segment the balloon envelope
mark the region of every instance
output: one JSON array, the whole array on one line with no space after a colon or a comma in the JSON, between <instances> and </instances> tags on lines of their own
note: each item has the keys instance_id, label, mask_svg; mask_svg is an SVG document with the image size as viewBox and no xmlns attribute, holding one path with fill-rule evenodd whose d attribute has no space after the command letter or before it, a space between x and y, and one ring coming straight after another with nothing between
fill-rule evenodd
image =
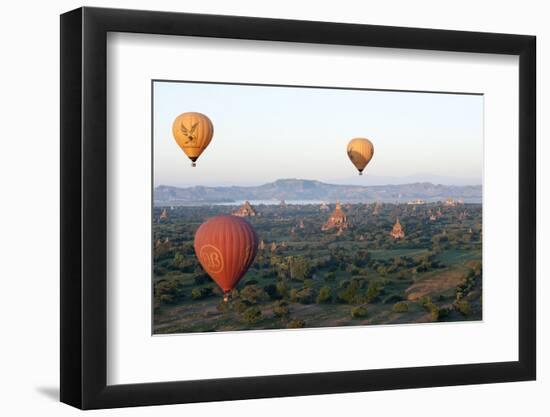
<instances>
[{"instance_id":1,"label":"balloon envelope","mask_svg":"<svg viewBox=\"0 0 550 417\"><path fill-rule=\"evenodd\" d=\"M347 154L351 161L361 174L364 169L369 162L372 158L374 153L374 149L373 145L369 139L363 138L354 138L348 143L347 148Z\"/></svg>"},{"instance_id":2,"label":"balloon envelope","mask_svg":"<svg viewBox=\"0 0 550 417\"><path fill-rule=\"evenodd\" d=\"M258 244L258 237L252 226L245 220L238 217L224 215L212 218L201 224L195 235L194 246L196 255L203 268L225 293L232 290L247 271L256 256Z\"/></svg>"},{"instance_id":3,"label":"balloon envelope","mask_svg":"<svg viewBox=\"0 0 550 417\"><path fill-rule=\"evenodd\" d=\"M195 162L209 144L213 135L213 125L210 119L202 113L194 112L188 112L179 115L174 121L172 127L172 131L174 138L179 146L194 164Z\"/></svg>"}]
</instances>

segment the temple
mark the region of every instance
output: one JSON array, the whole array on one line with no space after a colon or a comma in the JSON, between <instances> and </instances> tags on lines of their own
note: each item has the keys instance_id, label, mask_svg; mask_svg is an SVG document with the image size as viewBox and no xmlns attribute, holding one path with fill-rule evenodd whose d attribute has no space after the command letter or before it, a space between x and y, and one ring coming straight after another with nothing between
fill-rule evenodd
<instances>
[{"instance_id":1,"label":"temple","mask_svg":"<svg viewBox=\"0 0 550 417\"><path fill-rule=\"evenodd\" d=\"M422 205L426 204L425 200L419 199L415 199L407 202L408 205Z\"/></svg>"},{"instance_id":2,"label":"temple","mask_svg":"<svg viewBox=\"0 0 550 417\"><path fill-rule=\"evenodd\" d=\"M390 234L394 239L401 239L405 237L405 234L403 229L400 223L398 218L397 218L395 223Z\"/></svg>"},{"instance_id":3,"label":"temple","mask_svg":"<svg viewBox=\"0 0 550 417\"><path fill-rule=\"evenodd\" d=\"M255 210L248 201L245 201L243 205L237 210L232 213L234 216L243 217L253 217L257 215L257 214Z\"/></svg>"},{"instance_id":4,"label":"temple","mask_svg":"<svg viewBox=\"0 0 550 417\"><path fill-rule=\"evenodd\" d=\"M324 231L330 230L336 228L340 230L349 228L349 223L347 217L342 209L341 204L337 201L335 210L332 213L326 223L322 226L321 230Z\"/></svg>"},{"instance_id":5,"label":"temple","mask_svg":"<svg viewBox=\"0 0 550 417\"><path fill-rule=\"evenodd\" d=\"M464 201L463 199L455 200L451 198L448 198L444 201L444 205L453 207L455 206L464 205Z\"/></svg>"},{"instance_id":6,"label":"temple","mask_svg":"<svg viewBox=\"0 0 550 417\"><path fill-rule=\"evenodd\" d=\"M165 207L162 211L162 212L159 218L159 223L160 221L164 221L168 220L168 213Z\"/></svg>"}]
</instances>

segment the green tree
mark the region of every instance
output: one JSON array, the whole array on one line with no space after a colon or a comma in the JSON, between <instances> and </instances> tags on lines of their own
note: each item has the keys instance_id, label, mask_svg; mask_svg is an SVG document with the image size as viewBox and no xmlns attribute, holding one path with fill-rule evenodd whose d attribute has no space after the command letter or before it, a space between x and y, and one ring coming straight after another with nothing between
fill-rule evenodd
<instances>
[{"instance_id":1,"label":"green tree","mask_svg":"<svg viewBox=\"0 0 550 417\"><path fill-rule=\"evenodd\" d=\"M332 301L332 291L330 287L328 286L323 286L320 290L316 300L317 303L327 303Z\"/></svg>"},{"instance_id":2,"label":"green tree","mask_svg":"<svg viewBox=\"0 0 550 417\"><path fill-rule=\"evenodd\" d=\"M367 303L371 303L378 299L379 295L380 295L382 290L382 286L380 282L376 281L370 281L365 296L365 300Z\"/></svg>"},{"instance_id":3,"label":"green tree","mask_svg":"<svg viewBox=\"0 0 550 417\"><path fill-rule=\"evenodd\" d=\"M289 329L298 328L304 328L306 324L307 323L303 320L299 319L294 319L290 321L287 326Z\"/></svg>"},{"instance_id":4,"label":"green tree","mask_svg":"<svg viewBox=\"0 0 550 417\"><path fill-rule=\"evenodd\" d=\"M252 324L256 323L261 320L262 314L259 308L255 307L249 307L242 313L242 317L244 321L248 324Z\"/></svg>"},{"instance_id":5,"label":"green tree","mask_svg":"<svg viewBox=\"0 0 550 417\"><path fill-rule=\"evenodd\" d=\"M403 301L402 301L394 304L392 310L397 313L403 313L408 312L409 308L407 303Z\"/></svg>"},{"instance_id":6,"label":"green tree","mask_svg":"<svg viewBox=\"0 0 550 417\"><path fill-rule=\"evenodd\" d=\"M256 304L260 302L264 301L268 299L268 294L264 290L264 289L255 284L245 286L241 291L239 295L242 300L251 304Z\"/></svg>"},{"instance_id":7,"label":"green tree","mask_svg":"<svg viewBox=\"0 0 550 417\"><path fill-rule=\"evenodd\" d=\"M309 261L305 258L301 256L293 256L289 258L289 265L290 275L291 279L303 281L305 279L310 277L311 267Z\"/></svg>"},{"instance_id":8,"label":"green tree","mask_svg":"<svg viewBox=\"0 0 550 417\"><path fill-rule=\"evenodd\" d=\"M192 298L196 300L205 298L211 295L213 291L214 290L210 287L206 287L198 288L200 287L195 287L194 289L193 287L191 294Z\"/></svg>"},{"instance_id":9,"label":"green tree","mask_svg":"<svg viewBox=\"0 0 550 417\"><path fill-rule=\"evenodd\" d=\"M368 310L366 306L358 306L351 309L351 316L354 318L365 318L368 314Z\"/></svg>"},{"instance_id":10,"label":"green tree","mask_svg":"<svg viewBox=\"0 0 550 417\"><path fill-rule=\"evenodd\" d=\"M284 318L288 317L289 313L289 310L288 303L284 301L278 301L273 308L273 312L275 316L276 317L280 318Z\"/></svg>"}]
</instances>

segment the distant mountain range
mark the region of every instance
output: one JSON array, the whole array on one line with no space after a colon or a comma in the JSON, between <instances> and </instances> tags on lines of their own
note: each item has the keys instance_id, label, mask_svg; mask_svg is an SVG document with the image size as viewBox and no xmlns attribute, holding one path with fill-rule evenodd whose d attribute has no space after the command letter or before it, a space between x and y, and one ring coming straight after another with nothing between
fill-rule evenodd
<instances>
[{"instance_id":1,"label":"distant mountain range","mask_svg":"<svg viewBox=\"0 0 550 417\"><path fill-rule=\"evenodd\" d=\"M428 182L367 186L343 184L329 184L314 180L292 179L280 179L273 182L257 186L222 186L218 187L204 186L196 186L183 188L163 185L157 186L154 190L154 205L178 205L211 204L238 202L244 200L317 200L331 202L338 200L345 202L403 202L415 199L421 199L430 202L444 200L448 198L461 199L468 203L480 203L482 198L482 185L468 185L464 186L433 184Z\"/></svg>"}]
</instances>

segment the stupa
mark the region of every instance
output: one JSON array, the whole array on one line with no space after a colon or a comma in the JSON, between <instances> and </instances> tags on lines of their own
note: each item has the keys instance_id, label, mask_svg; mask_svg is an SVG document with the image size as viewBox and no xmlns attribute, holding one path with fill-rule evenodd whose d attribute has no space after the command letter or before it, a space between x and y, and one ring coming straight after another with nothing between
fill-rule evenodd
<instances>
[{"instance_id":1,"label":"stupa","mask_svg":"<svg viewBox=\"0 0 550 417\"><path fill-rule=\"evenodd\" d=\"M403 229L400 223L398 218L397 218L395 223L390 234L394 239L401 239L405 237L405 234Z\"/></svg>"},{"instance_id":2,"label":"stupa","mask_svg":"<svg viewBox=\"0 0 550 417\"><path fill-rule=\"evenodd\" d=\"M161 214L159 218L159 222L168 220L168 213L166 209L167 208L164 208L161 213Z\"/></svg>"},{"instance_id":3,"label":"stupa","mask_svg":"<svg viewBox=\"0 0 550 417\"><path fill-rule=\"evenodd\" d=\"M234 216L243 217L253 217L257 215L257 214L255 210L248 201L245 201L241 207L237 210L232 213Z\"/></svg>"},{"instance_id":4,"label":"stupa","mask_svg":"<svg viewBox=\"0 0 550 417\"><path fill-rule=\"evenodd\" d=\"M337 201L335 210L332 213L325 224L321 228L322 231L326 231L334 228L343 229L348 229L349 225L347 217L342 208L340 203Z\"/></svg>"}]
</instances>

